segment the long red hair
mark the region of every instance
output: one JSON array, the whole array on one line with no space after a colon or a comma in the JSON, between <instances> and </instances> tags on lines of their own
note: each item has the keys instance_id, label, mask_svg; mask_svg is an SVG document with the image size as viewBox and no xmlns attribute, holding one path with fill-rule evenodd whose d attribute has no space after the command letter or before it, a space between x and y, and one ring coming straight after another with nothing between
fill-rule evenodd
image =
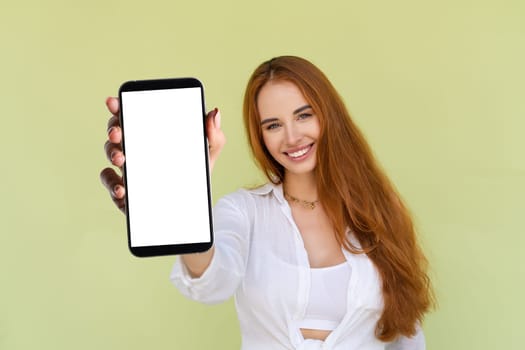
<instances>
[{"instance_id":1,"label":"long red hair","mask_svg":"<svg viewBox=\"0 0 525 350\"><path fill-rule=\"evenodd\" d=\"M414 334L418 323L422 323L424 315L432 306L434 301L430 280L427 273L427 261L417 241L411 216L394 187L380 167L363 135L352 120L342 99L325 75L315 65L304 59L293 56L280 56L263 63L254 72L248 82L244 98L243 114L245 126L251 150L259 167L271 182L278 184L284 180L284 168L270 154L264 144L257 105L258 92L269 81L289 81L299 88L319 119L321 130L318 141L316 174L319 199L322 203L335 229L337 240L349 251L356 254L365 253L374 263L381 277L384 309L376 327L376 338L388 342L400 335L410 336ZM346 234L349 227L360 243L360 248L353 246Z\"/></svg>"}]
</instances>

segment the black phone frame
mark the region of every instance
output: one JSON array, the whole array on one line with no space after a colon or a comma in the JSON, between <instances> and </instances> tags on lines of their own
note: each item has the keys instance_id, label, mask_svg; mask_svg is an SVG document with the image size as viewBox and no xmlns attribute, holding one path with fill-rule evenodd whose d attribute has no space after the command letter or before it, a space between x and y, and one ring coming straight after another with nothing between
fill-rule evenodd
<instances>
[{"instance_id":1,"label":"black phone frame","mask_svg":"<svg viewBox=\"0 0 525 350\"><path fill-rule=\"evenodd\" d=\"M205 252L212 247L214 239L213 229L212 198L209 163L208 144L206 130L206 114L204 94L204 87L202 83L199 79L192 77L185 77L181 78L173 78L138 80L132 80L124 82L119 89L119 97L120 111L123 112L122 97L122 92L188 88L196 87L200 88L202 107L203 144L205 157L205 162L207 185L208 210L210 229L210 241L193 243L157 245L153 246L131 246L131 230L130 221L127 209L129 206L129 197L126 179L127 170L125 161L122 169L123 181L126 190L125 203L128 248L133 255L140 258L160 256L199 253ZM119 119L122 132L122 149L125 155L125 127L122 113L119 113Z\"/></svg>"}]
</instances>

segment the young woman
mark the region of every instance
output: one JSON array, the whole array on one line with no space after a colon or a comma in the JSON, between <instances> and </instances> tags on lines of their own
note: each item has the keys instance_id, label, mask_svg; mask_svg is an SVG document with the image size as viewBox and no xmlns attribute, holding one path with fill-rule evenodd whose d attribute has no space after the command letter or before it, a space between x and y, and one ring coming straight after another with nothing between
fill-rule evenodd
<instances>
[{"instance_id":1,"label":"young woman","mask_svg":"<svg viewBox=\"0 0 525 350\"><path fill-rule=\"evenodd\" d=\"M244 121L253 156L269 180L267 184L255 189L242 189L219 200L214 209L214 246L207 253L186 255L176 261L170 279L185 296L206 303L217 303L234 296L242 333L242 349L325 349L366 350L387 349L418 350L425 349L424 337L419 326L433 302L426 260L419 246L409 213L393 186L377 164L363 136L352 121L342 100L324 74L310 62L299 57L282 56L263 63L255 70L247 85L244 101ZM108 109L114 114L109 123L109 140L106 144L106 152L113 165L122 166L124 159L120 146L121 134L118 122L118 100L111 98L107 100ZM220 128L220 114L216 109L208 114L207 127L212 168L226 140ZM101 178L116 204L122 209L125 195L121 177L110 168L102 170Z\"/></svg>"}]
</instances>

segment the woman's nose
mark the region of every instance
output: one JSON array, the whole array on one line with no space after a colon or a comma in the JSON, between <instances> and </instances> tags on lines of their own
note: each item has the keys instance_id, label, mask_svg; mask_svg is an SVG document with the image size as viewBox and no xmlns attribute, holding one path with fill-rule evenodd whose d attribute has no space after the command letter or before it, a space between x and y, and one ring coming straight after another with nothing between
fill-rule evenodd
<instances>
[{"instance_id":1,"label":"woman's nose","mask_svg":"<svg viewBox=\"0 0 525 350\"><path fill-rule=\"evenodd\" d=\"M301 134L297 127L293 126L287 126L285 135L287 144L294 145L298 143L298 142L301 138Z\"/></svg>"}]
</instances>

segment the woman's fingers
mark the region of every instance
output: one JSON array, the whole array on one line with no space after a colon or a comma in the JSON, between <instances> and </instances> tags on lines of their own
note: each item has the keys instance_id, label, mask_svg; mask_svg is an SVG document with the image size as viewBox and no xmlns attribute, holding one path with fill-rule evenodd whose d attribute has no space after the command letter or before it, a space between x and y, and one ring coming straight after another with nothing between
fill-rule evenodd
<instances>
[{"instance_id":1,"label":"woman's fingers","mask_svg":"<svg viewBox=\"0 0 525 350\"><path fill-rule=\"evenodd\" d=\"M213 170L214 164L223 148L226 142L225 136L221 128L221 115L219 110L216 108L208 113L206 126L207 134L209 149L210 165L210 169Z\"/></svg>"},{"instance_id":2,"label":"woman's fingers","mask_svg":"<svg viewBox=\"0 0 525 350\"><path fill-rule=\"evenodd\" d=\"M114 97L108 97L106 100L106 105L109 111L114 115L118 115L120 111L119 110L119 99Z\"/></svg>"},{"instance_id":3,"label":"woman's fingers","mask_svg":"<svg viewBox=\"0 0 525 350\"><path fill-rule=\"evenodd\" d=\"M120 126L119 113L119 102L118 98L112 97L108 97L105 102L108 109L112 115L108 121L107 127L108 139L105 144L104 147L106 155L110 162L115 166L122 168L125 160L121 145L122 137L122 131ZM100 176L101 182L109 192L112 199L115 204L121 211L125 212L125 189L122 177L112 168L106 168L101 171Z\"/></svg>"},{"instance_id":4,"label":"woman's fingers","mask_svg":"<svg viewBox=\"0 0 525 350\"><path fill-rule=\"evenodd\" d=\"M100 178L102 183L111 194L117 198L123 198L125 194L122 177L116 173L116 171L112 168L104 168L100 174Z\"/></svg>"},{"instance_id":5,"label":"woman's fingers","mask_svg":"<svg viewBox=\"0 0 525 350\"><path fill-rule=\"evenodd\" d=\"M221 113L217 108L208 113L207 120L207 132L208 142L210 150L214 150L220 152L225 144L226 140L223 132L220 126L221 122Z\"/></svg>"},{"instance_id":6,"label":"woman's fingers","mask_svg":"<svg viewBox=\"0 0 525 350\"><path fill-rule=\"evenodd\" d=\"M119 106L118 99L112 97L106 98L106 104L110 112L114 114L112 116L108 121L107 127L108 129L108 140L104 146L107 158L114 165L118 167L122 167L124 163L125 159L122 150L121 142L122 140L122 131L120 125L120 121L118 115L119 110Z\"/></svg>"},{"instance_id":7,"label":"woman's fingers","mask_svg":"<svg viewBox=\"0 0 525 350\"><path fill-rule=\"evenodd\" d=\"M122 135L121 130L119 116L119 100L113 97L109 97L106 99L106 103L108 110L112 113L112 117L108 121L107 130L108 128L108 138L111 142L116 143L120 143L122 139Z\"/></svg>"},{"instance_id":8,"label":"woman's fingers","mask_svg":"<svg viewBox=\"0 0 525 350\"><path fill-rule=\"evenodd\" d=\"M122 133L120 125L119 117L114 115L109 119L107 128L108 130L108 139L113 143L120 143L122 139Z\"/></svg>"},{"instance_id":9,"label":"woman's fingers","mask_svg":"<svg viewBox=\"0 0 525 350\"><path fill-rule=\"evenodd\" d=\"M101 171L100 176L101 182L106 188L109 192L112 199L119 209L124 210L125 204L125 189L123 183L122 177L117 174L113 168L106 168Z\"/></svg>"},{"instance_id":10,"label":"woman's fingers","mask_svg":"<svg viewBox=\"0 0 525 350\"><path fill-rule=\"evenodd\" d=\"M122 149L121 144L116 144L109 141L106 141L104 147L106 155L109 161L115 166L122 168L123 165L125 161L125 157L122 151Z\"/></svg>"}]
</instances>

